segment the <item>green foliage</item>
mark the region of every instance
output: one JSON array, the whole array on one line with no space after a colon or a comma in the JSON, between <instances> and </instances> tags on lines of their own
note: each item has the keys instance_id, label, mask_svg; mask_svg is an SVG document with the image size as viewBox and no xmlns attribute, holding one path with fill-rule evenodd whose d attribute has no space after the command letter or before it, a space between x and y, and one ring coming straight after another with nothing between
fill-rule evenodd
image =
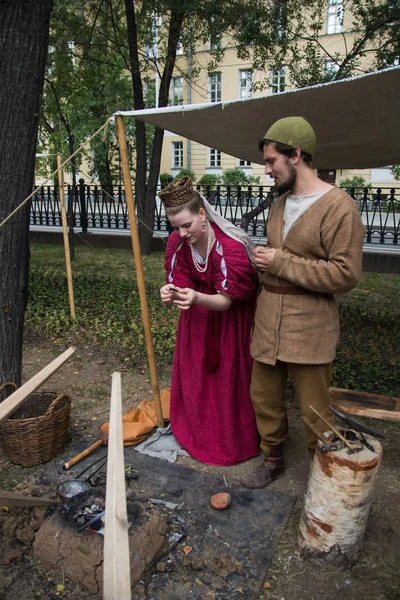
<instances>
[{"instance_id":1,"label":"green foliage","mask_svg":"<svg viewBox=\"0 0 400 600\"><path fill-rule=\"evenodd\" d=\"M236 186L246 184L248 180L246 173L242 170L238 168L234 168L232 169L227 169L223 171L222 178L222 183L225 185L231 185Z\"/></svg>"},{"instance_id":2,"label":"green foliage","mask_svg":"<svg viewBox=\"0 0 400 600\"><path fill-rule=\"evenodd\" d=\"M188 177L194 182L195 182L197 177L193 171L189 169L181 169L181 170L175 177L175 179L179 179L187 176Z\"/></svg>"},{"instance_id":3,"label":"green foliage","mask_svg":"<svg viewBox=\"0 0 400 600\"><path fill-rule=\"evenodd\" d=\"M227 169L223 171L222 178L222 184L227 185L236 186L243 185L260 184L260 178L258 177L249 176L242 170L238 168L233 169Z\"/></svg>"},{"instance_id":4,"label":"green foliage","mask_svg":"<svg viewBox=\"0 0 400 600\"><path fill-rule=\"evenodd\" d=\"M391 172L394 178L398 181L400 181L400 165L393 165L391 168Z\"/></svg>"},{"instance_id":5,"label":"green foliage","mask_svg":"<svg viewBox=\"0 0 400 600\"><path fill-rule=\"evenodd\" d=\"M353 188L351 187L358 188L356 187L363 188L371 188L371 183L367 184L365 178L361 176L355 175L355 176L343 179L339 181L339 187L344 188Z\"/></svg>"},{"instance_id":6,"label":"green foliage","mask_svg":"<svg viewBox=\"0 0 400 600\"><path fill-rule=\"evenodd\" d=\"M86 275L82 273L74 277L74 291L77 316L75 324L70 318L66 277L57 270L32 267L31 272L30 287L31 295L27 309L25 323L28 335L50 338L56 340L69 336L85 338L88 342L106 346L130 356L133 361L141 364L145 361L146 351L145 340L142 322L140 300L136 282L133 278L119 278L112 275ZM164 363L172 362L178 313L170 307L166 307L160 302L159 287L152 283L147 286L147 295L154 343L159 360Z\"/></svg>"},{"instance_id":7,"label":"green foliage","mask_svg":"<svg viewBox=\"0 0 400 600\"><path fill-rule=\"evenodd\" d=\"M30 294L25 323L27 336L52 338L56 341L78 338L129 355L136 363L143 364L146 360L145 342L141 316L140 300L134 275L131 252L122 250L78 248L73 268L77 320L75 324L70 320L67 285L65 274L63 251L61 246L33 245ZM400 350L400 277L393 275L365 274L355 290L339 298L339 308L341 320L341 338L333 368L333 386L400 396L399 362ZM179 313L172 307L160 303L159 290L164 281L163 258L162 253L143 258L143 262L153 339L160 366L169 366L172 361Z\"/></svg>"},{"instance_id":8,"label":"green foliage","mask_svg":"<svg viewBox=\"0 0 400 600\"><path fill-rule=\"evenodd\" d=\"M159 178L160 180L161 186L166 186L169 182L169 181L173 179L172 175L169 173L163 172L165 173L161 173Z\"/></svg>"},{"instance_id":9,"label":"green foliage","mask_svg":"<svg viewBox=\"0 0 400 600\"><path fill-rule=\"evenodd\" d=\"M216 174L209 173L203 175L198 182L199 185L206 186L215 186L221 183L221 178L220 176Z\"/></svg>"},{"instance_id":10,"label":"green foliage","mask_svg":"<svg viewBox=\"0 0 400 600\"><path fill-rule=\"evenodd\" d=\"M364 276L363 280L356 290L340 299L339 304L341 323L341 337L336 359L333 366L333 386L364 391L399 397L400 391L399 369L400 343L400 305L399 301L400 285L396 276L374 274L370 276ZM387 281L392 281L393 287L389 290L384 287Z\"/></svg>"},{"instance_id":11,"label":"green foliage","mask_svg":"<svg viewBox=\"0 0 400 600\"><path fill-rule=\"evenodd\" d=\"M400 39L399 33L400 13L399 2L395 0L354 0L344 4L344 16L337 3L338 33L346 37L344 52L336 53L334 44L326 44L327 22L327 0L309 0L305 3L294 0L282 2L264 3L266 11L256 1L248 12L244 11L235 32L239 41L238 50L239 58L251 61L254 69L267 72L265 79L257 82L253 89L265 88L269 86L269 68L273 67L278 68L285 67L287 77L294 87L301 87L344 78L366 72L376 71L396 63L398 59Z\"/></svg>"},{"instance_id":12,"label":"green foliage","mask_svg":"<svg viewBox=\"0 0 400 600\"><path fill-rule=\"evenodd\" d=\"M121 108L131 106L131 86L123 56L117 53L111 43L105 44L104 39L110 39L113 34L111 13L120 20L122 11L114 7L114 12L103 3L102 11L98 11L97 3L89 0L82 9L82 3L77 0L71 0L67 3L59 1L55 3L50 30L50 45L40 123L39 146L50 153L62 152L64 159L68 156L103 124L112 113ZM105 189L117 182L119 172L118 151L115 127L109 127L103 134L96 137L91 143L66 169L79 169L84 153L90 159L91 169L82 174L86 180L96 176ZM134 124L130 121L127 125L127 137L131 139L134 129ZM53 171L55 157L51 157L49 166ZM42 159L41 166L46 166Z\"/></svg>"}]
</instances>

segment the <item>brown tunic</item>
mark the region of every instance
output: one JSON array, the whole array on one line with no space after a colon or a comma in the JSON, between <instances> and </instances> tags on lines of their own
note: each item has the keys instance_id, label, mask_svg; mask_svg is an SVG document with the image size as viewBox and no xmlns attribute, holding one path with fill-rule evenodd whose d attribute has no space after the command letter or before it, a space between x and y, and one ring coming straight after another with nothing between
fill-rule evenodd
<instances>
[{"instance_id":1,"label":"brown tunic","mask_svg":"<svg viewBox=\"0 0 400 600\"><path fill-rule=\"evenodd\" d=\"M286 195L281 196L271 210L267 228L268 246L278 249L270 268L263 276L264 283L271 286L299 287L310 292L304 295L286 295L268 292L263 288L258 299L251 349L252 356L261 362L273 365L278 361L302 364L323 364L332 362L335 356L339 335L339 321L337 305L333 295L349 291L356 285L362 270L362 247L364 235L364 228L355 202L348 194L337 188L333 188L308 208L293 225L283 241L283 218Z\"/></svg>"}]
</instances>

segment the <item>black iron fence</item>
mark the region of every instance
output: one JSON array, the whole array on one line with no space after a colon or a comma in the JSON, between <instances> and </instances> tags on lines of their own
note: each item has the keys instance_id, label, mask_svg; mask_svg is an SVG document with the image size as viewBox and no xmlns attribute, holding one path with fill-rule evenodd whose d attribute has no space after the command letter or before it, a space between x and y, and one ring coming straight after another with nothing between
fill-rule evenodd
<instances>
[{"instance_id":1,"label":"black iron fence","mask_svg":"<svg viewBox=\"0 0 400 600\"><path fill-rule=\"evenodd\" d=\"M70 185L65 189L66 199L70 207L72 202L73 227L83 232L100 229L125 230L129 228L129 221L124 190L120 185L106 191L97 186L85 185L82 179L74 190ZM385 188L367 188L346 189L359 207L366 230L365 243L373 243L399 245L400 223L400 190ZM269 188L265 186L250 186L246 187L236 186L196 186L218 212L239 227L245 214L258 206L267 196ZM37 226L62 226L58 189L51 186L44 186L38 190L32 199L30 223ZM260 237L264 236L268 213L268 209L250 221L247 231L252 237ZM168 234L169 228L162 204L157 196L154 225L154 231Z\"/></svg>"}]
</instances>

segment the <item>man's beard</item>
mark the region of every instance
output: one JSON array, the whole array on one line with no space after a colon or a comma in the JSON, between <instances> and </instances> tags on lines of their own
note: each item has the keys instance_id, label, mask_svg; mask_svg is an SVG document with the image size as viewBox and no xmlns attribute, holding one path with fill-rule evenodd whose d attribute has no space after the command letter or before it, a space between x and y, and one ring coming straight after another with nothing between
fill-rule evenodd
<instances>
[{"instance_id":1,"label":"man's beard","mask_svg":"<svg viewBox=\"0 0 400 600\"><path fill-rule=\"evenodd\" d=\"M297 172L295 166L290 163L287 158L287 165L289 169L289 173L286 180L274 186L274 190L281 195L292 190L297 178Z\"/></svg>"}]
</instances>

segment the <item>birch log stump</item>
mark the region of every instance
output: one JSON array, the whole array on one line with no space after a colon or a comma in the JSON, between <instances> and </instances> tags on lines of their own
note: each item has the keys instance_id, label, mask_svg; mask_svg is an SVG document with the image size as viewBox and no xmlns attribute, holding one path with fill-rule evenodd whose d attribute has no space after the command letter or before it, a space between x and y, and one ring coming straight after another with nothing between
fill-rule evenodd
<instances>
[{"instance_id":1,"label":"birch log stump","mask_svg":"<svg viewBox=\"0 0 400 600\"><path fill-rule=\"evenodd\" d=\"M338 451L323 453L320 449L321 444L319 440L312 466L299 529L299 547L303 556L314 556L340 568L349 568L357 562L362 545L363 538L372 501L376 477L382 456L382 445L376 439L366 435L366 439L377 452L373 452L364 446L363 450L354 454L347 454L347 448Z\"/></svg>"}]
</instances>

